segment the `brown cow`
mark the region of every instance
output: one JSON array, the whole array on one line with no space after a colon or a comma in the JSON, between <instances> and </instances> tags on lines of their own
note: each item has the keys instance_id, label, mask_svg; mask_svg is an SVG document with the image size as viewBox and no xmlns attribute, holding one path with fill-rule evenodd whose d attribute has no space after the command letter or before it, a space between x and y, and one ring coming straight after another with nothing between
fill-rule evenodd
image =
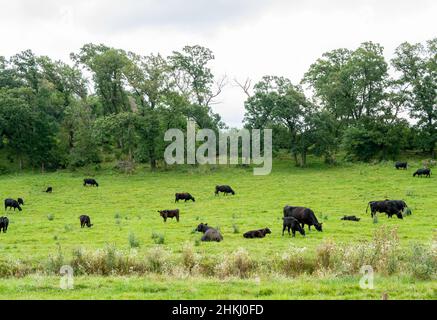
<instances>
[{"instance_id":1,"label":"brown cow","mask_svg":"<svg viewBox=\"0 0 437 320\"><path fill-rule=\"evenodd\" d=\"M172 210L161 210L157 212L159 212L161 217L163 217L165 223L167 220L167 218L176 218L177 222L179 222L179 209L176 209Z\"/></svg>"}]
</instances>

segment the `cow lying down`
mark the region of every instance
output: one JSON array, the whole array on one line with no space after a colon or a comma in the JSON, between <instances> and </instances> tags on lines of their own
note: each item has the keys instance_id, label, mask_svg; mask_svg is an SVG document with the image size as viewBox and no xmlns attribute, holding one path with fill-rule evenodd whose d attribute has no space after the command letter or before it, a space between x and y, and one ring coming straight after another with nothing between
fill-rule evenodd
<instances>
[{"instance_id":1,"label":"cow lying down","mask_svg":"<svg viewBox=\"0 0 437 320\"><path fill-rule=\"evenodd\" d=\"M247 238L263 238L267 235L265 234L271 234L271 230L269 228L265 228L257 230L249 231L243 234L244 237Z\"/></svg>"},{"instance_id":2,"label":"cow lying down","mask_svg":"<svg viewBox=\"0 0 437 320\"><path fill-rule=\"evenodd\" d=\"M201 237L201 241L214 241L219 242L223 240L223 237L218 230L208 226L208 224L204 224L202 223L198 225L198 226L195 230L195 231L202 232L205 234Z\"/></svg>"},{"instance_id":3,"label":"cow lying down","mask_svg":"<svg viewBox=\"0 0 437 320\"><path fill-rule=\"evenodd\" d=\"M355 216L345 216L341 218L341 220L352 221L356 221L356 222L360 221L360 218L358 218Z\"/></svg>"}]
</instances>

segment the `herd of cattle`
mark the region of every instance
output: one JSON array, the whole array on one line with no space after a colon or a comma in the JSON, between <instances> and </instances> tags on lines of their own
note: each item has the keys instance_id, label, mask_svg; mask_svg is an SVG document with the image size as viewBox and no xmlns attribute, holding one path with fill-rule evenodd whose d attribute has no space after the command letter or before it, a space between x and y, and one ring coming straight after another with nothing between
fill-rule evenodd
<instances>
[{"instance_id":1,"label":"herd of cattle","mask_svg":"<svg viewBox=\"0 0 437 320\"><path fill-rule=\"evenodd\" d=\"M312 225L318 231L323 231L322 226L323 223L319 223L314 213L310 208L291 206L286 205L283 209L283 223L282 236L287 229L289 235L295 237L295 233L298 232L305 237L305 232L304 228L307 224L310 231ZM386 199L381 201L370 201L367 206L366 214L370 206L371 217L373 217L378 213L385 213L390 218L395 214L399 219L403 219L404 214L408 215L412 213L404 200L392 200ZM219 230L211 227L206 223L200 223L194 231L203 232L202 241L214 241L219 242L223 240L223 237ZM262 229L249 231L243 234L243 238L264 238L267 234L271 234L271 230L267 227ZM4 200L5 210L8 208L21 211L25 201L21 198L16 199L18 200L8 198ZM176 218L178 223L180 219L180 213L179 209L175 209L169 210L158 210L165 223L168 218ZM222 193L226 195L230 194L235 196L235 191L228 185L215 186L215 195ZM181 200L195 202L195 198L189 193L175 193L175 203ZM81 215L79 218L81 228L88 227L92 227L91 220L88 215ZM413 175L413 177L420 176L431 177L431 169L426 168L418 169ZM8 217L0 217L0 232L6 233L9 223ZM99 185L95 179L89 178L83 180L83 186L93 186L98 187ZM396 162L395 169L407 169L408 165L406 162ZM340 220L353 221L359 222L361 220L355 216L345 216ZM45 192L52 193L53 188L49 186Z\"/></svg>"}]
</instances>

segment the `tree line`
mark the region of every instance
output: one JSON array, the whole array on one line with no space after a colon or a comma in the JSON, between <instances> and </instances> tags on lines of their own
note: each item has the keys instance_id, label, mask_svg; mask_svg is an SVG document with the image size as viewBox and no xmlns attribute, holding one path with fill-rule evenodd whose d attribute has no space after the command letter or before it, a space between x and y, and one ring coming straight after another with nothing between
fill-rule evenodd
<instances>
[{"instance_id":1,"label":"tree line","mask_svg":"<svg viewBox=\"0 0 437 320\"><path fill-rule=\"evenodd\" d=\"M79 167L94 163L117 160L132 163L148 163L153 170L163 158L165 146L164 133L171 128L186 129L187 119L193 119L199 129L229 130L221 118L211 107L227 84L226 77L214 76L209 66L215 55L210 49L200 46L186 46L166 57L159 54L142 55L102 45L86 44L77 52L71 54L69 63L54 60L46 56L37 56L30 50L18 53L8 59L0 56L0 152L21 168L28 167L47 169ZM293 84L288 78L277 76L265 76L252 87L249 79L244 83L236 82L246 94L244 123L246 128L272 128L274 149L288 149L295 163L304 167L308 153L322 156L328 164L335 162L339 151L344 151L348 158L363 161L394 158L407 149L424 151L436 157L437 129L437 38L422 44L403 43L396 50L392 61L386 62L380 44L365 42L356 50L339 49L328 52L311 65L299 84Z\"/></svg>"},{"instance_id":2,"label":"tree line","mask_svg":"<svg viewBox=\"0 0 437 320\"><path fill-rule=\"evenodd\" d=\"M312 64L299 84L294 84L287 78L275 76L266 76L254 85L251 93L249 80L239 85L247 95L245 121L248 128L263 127L271 127L276 133L276 147L288 148L297 165L305 166L307 154L312 153L323 157L327 163L334 163L339 150L344 151L349 159L363 161L374 159L396 159L402 151L413 150L428 153L435 158L437 138L437 38L422 44L402 43L395 51L394 56L389 63L384 58L382 45L370 42L362 43L356 50L338 49L324 53L322 57Z\"/></svg>"}]
</instances>

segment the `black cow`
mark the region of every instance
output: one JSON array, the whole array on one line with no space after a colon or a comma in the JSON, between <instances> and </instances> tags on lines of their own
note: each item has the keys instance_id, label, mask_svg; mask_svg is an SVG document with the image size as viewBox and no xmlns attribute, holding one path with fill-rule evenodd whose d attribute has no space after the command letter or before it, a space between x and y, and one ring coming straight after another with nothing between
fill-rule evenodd
<instances>
[{"instance_id":1,"label":"black cow","mask_svg":"<svg viewBox=\"0 0 437 320\"><path fill-rule=\"evenodd\" d=\"M305 232L302 224L302 227L299 222L296 218L289 216L291 217L283 217L283 225L282 236L283 236L286 229L288 229L288 233L290 236L290 229L292 232L292 236L295 237L295 234L297 230L301 235L305 236Z\"/></svg>"},{"instance_id":2,"label":"black cow","mask_svg":"<svg viewBox=\"0 0 437 320\"><path fill-rule=\"evenodd\" d=\"M379 201L370 201L366 209L366 213L367 213L369 206L371 210L371 214L372 218L377 212L384 213L386 213L389 218L390 218L394 215L396 215L399 219L403 219L403 217L402 213L406 207L407 209L408 207L404 200L391 200L385 199L387 200Z\"/></svg>"},{"instance_id":3,"label":"black cow","mask_svg":"<svg viewBox=\"0 0 437 320\"><path fill-rule=\"evenodd\" d=\"M297 219L302 226L303 230L306 223L307 226L308 224L309 230L311 230L311 226L314 225L317 231L323 231L322 228L322 223L319 223L314 213L311 209L303 207L299 207L285 206L283 210L284 216L285 217L293 217Z\"/></svg>"},{"instance_id":4,"label":"black cow","mask_svg":"<svg viewBox=\"0 0 437 320\"><path fill-rule=\"evenodd\" d=\"M4 200L5 207L5 211L9 206L10 210L13 208L14 208L14 212L16 208L17 209L20 211L22 211L22 210L18 201L13 199L11 199L9 198Z\"/></svg>"},{"instance_id":5,"label":"black cow","mask_svg":"<svg viewBox=\"0 0 437 320\"><path fill-rule=\"evenodd\" d=\"M8 228L9 223L9 219L6 217L0 217L0 232L6 233Z\"/></svg>"},{"instance_id":6,"label":"black cow","mask_svg":"<svg viewBox=\"0 0 437 320\"><path fill-rule=\"evenodd\" d=\"M407 169L408 163L406 162L396 162L395 164L395 168L398 169Z\"/></svg>"},{"instance_id":7,"label":"black cow","mask_svg":"<svg viewBox=\"0 0 437 320\"><path fill-rule=\"evenodd\" d=\"M422 177L422 175L425 175L425 177L431 177L431 170L428 168L424 168L422 169L418 169L413 175L414 178L417 174L417 176Z\"/></svg>"},{"instance_id":8,"label":"black cow","mask_svg":"<svg viewBox=\"0 0 437 320\"><path fill-rule=\"evenodd\" d=\"M235 195L235 193L233 189L228 185L222 185L220 186L216 186L215 189L215 195L219 195L220 192L224 193L224 195L230 194Z\"/></svg>"},{"instance_id":9,"label":"black cow","mask_svg":"<svg viewBox=\"0 0 437 320\"><path fill-rule=\"evenodd\" d=\"M84 179L84 181L83 186L88 186L86 185L94 186L98 187L99 185L95 179L87 178L88 179Z\"/></svg>"},{"instance_id":10,"label":"black cow","mask_svg":"<svg viewBox=\"0 0 437 320\"><path fill-rule=\"evenodd\" d=\"M178 202L180 200L185 200L185 202L189 200L193 200L191 201L195 202L195 198L190 194L188 193L176 193L175 196L175 202Z\"/></svg>"},{"instance_id":11,"label":"black cow","mask_svg":"<svg viewBox=\"0 0 437 320\"><path fill-rule=\"evenodd\" d=\"M244 237L247 238L263 238L267 235L265 234L271 234L271 230L269 228L265 228L257 230L249 231L243 234Z\"/></svg>"},{"instance_id":12,"label":"black cow","mask_svg":"<svg viewBox=\"0 0 437 320\"><path fill-rule=\"evenodd\" d=\"M82 215L81 214L80 219L81 228L84 228L86 226L89 228L93 226L93 224L91 224L90 217L86 215Z\"/></svg>"},{"instance_id":13,"label":"black cow","mask_svg":"<svg viewBox=\"0 0 437 320\"><path fill-rule=\"evenodd\" d=\"M48 193L52 193L53 189L50 185L46 190L45 192Z\"/></svg>"},{"instance_id":14,"label":"black cow","mask_svg":"<svg viewBox=\"0 0 437 320\"><path fill-rule=\"evenodd\" d=\"M24 205L24 200L22 198L18 198L17 201L19 205Z\"/></svg>"},{"instance_id":15,"label":"black cow","mask_svg":"<svg viewBox=\"0 0 437 320\"><path fill-rule=\"evenodd\" d=\"M214 241L219 242L223 240L223 237L218 230L211 227L210 227L206 224L201 223L198 226L195 230L196 231L205 233L204 234L201 239L201 241Z\"/></svg>"},{"instance_id":16,"label":"black cow","mask_svg":"<svg viewBox=\"0 0 437 320\"><path fill-rule=\"evenodd\" d=\"M358 218L355 216L345 216L341 218L341 220L352 221L358 221L356 222L360 221L360 218Z\"/></svg>"},{"instance_id":17,"label":"black cow","mask_svg":"<svg viewBox=\"0 0 437 320\"><path fill-rule=\"evenodd\" d=\"M159 212L161 217L163 217L165 223L167 220L167 218L176 218L177 222L179 222L179 209L174 209L176 210L162 210L157 212Z\"/></svg>"}]
</instances>

